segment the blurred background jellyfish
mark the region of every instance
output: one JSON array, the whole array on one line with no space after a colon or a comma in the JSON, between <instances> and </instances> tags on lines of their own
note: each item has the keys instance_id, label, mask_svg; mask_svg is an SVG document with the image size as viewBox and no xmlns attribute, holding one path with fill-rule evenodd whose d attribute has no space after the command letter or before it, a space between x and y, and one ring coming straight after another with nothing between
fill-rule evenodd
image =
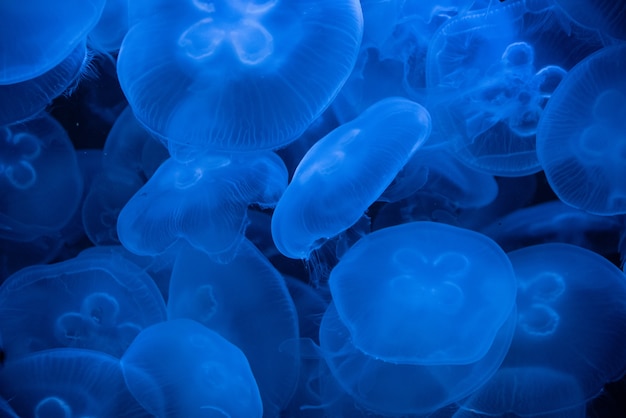
<instances>
[{"instance_id":1,"label":"blurred background jellyfish","mask_svg":"<svg viewBox=\"0 0 626 418\"><path fill-rule=\"evenodd\" d=\"M59 347L83 348L100 351L120 357L137 334L145 327L165 320L166 315L164 302L152 279L138 267L120 256L112 254L95 254L50 265L32 266L19 271L6 280L0 287L0 331L4 336L4 351L8 359L20 357L32 352Z\"/></svg>"},{"instance_id":2,"label":"blurred background jellyfish","mask_svg":"<svg viewBox=\"0 0 626 418\"><path fill-rule=\"evenodd\" d=\"M288 257L306 259L312 251L318 248L328 239L332 238L356 223L371 204L378 198L415 151L428 139L431 126L430 115L421 105L402 98L390 98L381 101L371 107L358 118L336 129L315 144L302 159L289 185L277 205L272 220L272 236L279 251Z\"/></svg>"},{"instance_id":3,"label":"blurred background jellyfish","mask_svg":"<svg viewBox=\"0 0 626 418\"><path fill-rule=\"evenodd\" d=\"M534 416L579 407L600 393L605 383L618 379L626 372L626 335L616 330L626 322L626 283L623 272L602 257L588 250L568 244L545 244L525 248L509 253L518 281L517 305L518 313L515 334L508 353L493 382L489 382L462 404L464 408L492 416L510 413L516 416Z\"/></svg>"},{"instance_id":4,"label":"blurred background jellyfish","mask_svg":"<svg viewBox=\"0 0 626 418\"><path fill-rule=\"evenodd\" d=\"M243 351L247 358L257 383L263 404L264 417L276 417L289 401L294 392L298 378L300 358L297 342L299 337L297 312L283 278L256 247L246 240L242 244L234 259L226 264L215 262L203 252L190 248L181 251L173 269L168 304L168 315L170 319L185 318L192 319L216 332ZM282 348L287 344L291 346L290 351Z\"/></svg>"},{"instance_id":5,"label":"blurred background jellyfish","mask_svg":"<svg viewBox=\"0 0 626 418\"><path fill-rule=\"evenodd\" d=\"M626 40L626 29L624 26L624 16L626 13L626 3L622 1L602 0L556 0L555 2L559 5L570 18L583 26L591 28L596 30L604 35L621 40Z\"/></svg>"},{"instance_id":6,"label":"blurred background jellyfish","mask_svg":"<svg viewBox=\"0 0 626 418\"><path fill-rule=\"evenodd\" d=\"M287 171L283 162L275 153L270 152L230 154L210 154L198 156L194 160L183 163L170 158L163 163L150 179L130 200L123 208L118 218L117 229L119 240L130 251L139 255L156 255L164 252L179 240L183 240L212 256L227 261L233 258L247 225L247 207L253 204L266 208L274 206L285 189L287 182Z\"/></svg>"},{"instance_id":7,"label":"blurred background jellyfish","mask_svg":"<svg viewBox=\"0 0 626 418\"><path fill-rule=\"evenodd\" d=\"M261 418L263 411L258 389L246 358L240 350L217 333L190 319L178 319L157 324L142 331L126 352L121 361L124 377L130 391L140 404L154 417L204 417Z\"/></svg>"},{"instance_id":8,"label":"blurred background jellyfish","mask_svg":"<svg viewBox=\"0 0 626 418\"><path fill-rule=\"evenodd\" d=\"M362 16L358 0L311 0L210 2L203 0L169 1L141 5L147 8L131 15L131 27L119 52L118 71L121 85L139 121L160 137L170 142L170 147L182 146L213 151L236 151L279 148L294 140L328 107L351 72L362 37Z\"/></svg>"},{"instance_id":9,"label":"blurred background jellyfish","mask_svg":"<svg viewBox=\"0 0 626 418\"><path fill-rule=\"evenodd\" d=\"M168 158L167 151L163 145L153 139L148 133L136 120L130 108L127 107L116 120L108 135L103 149L102 168L88 189L82 208L82 221L86 232L90 240L96 245L115 245L119 244L117 233L117 220L119 213L124 206L151 176L161 163Z\"/></svg>"},{"instance_id":10,"label":"blurred background jellyfish","mask_svg":"<svg viewBox=\"0 0 626 418\"><path fill-rule=\"evenodd\" d=\"M601 215L626 214L626 126L626 82L622 69L626 64L626 46L622 45L604 49L589 57L572 69L555 92L546 109L538 128L537 141L538 156L552 189L562 201L579 209Z\"/></svg>"},{"instance_id":11,"label":"blurred background jellyfish","mask_svg":"<svg viewBox=\"0 0 626 418\"><path fill-rule=\"evenodd\" d=\"M136 401L126 387L118 359L96 351L66 348L38 352L8 363L0 371L0 395L7 400L10 407L22 418L40 418L57 417L61 418L82 417L137 417L146 418L150 416Z\"/></svg>"},{"instance_id":12,"label":"blurred background jellyfish","mask_svg":"<svg viewBox=\"0 0 626 418\"><path fill-rule=\"evenodd\" d=\"M545 105L564 73L586 56L602 47L602 42L597 34L567 21L561 10L548 0L515 0L503 2L493 2L485 9L457 16L442 26L429 45L426 76L429 93L427 106L432 113L435 125L449 138L451 150L465 163L478 170L499 176L519 176L535 173L541 170L536 154L536 130Z\"/></svg>"},{"instance_id":13,"label":"blurred background jellyfish","mask_svg":"<svg viewBox=\"0 0 626 418\"><path fill-rule=\"evenodd\" d=\"M39 117L24 124L18 124L0 127L0 237L11 240L28 241L47 233L57 232L66 225L74 214L81 200L83 184L74 150L70 141L62 126L47 114L41 114Z\"/></svg>"}]
</instances>

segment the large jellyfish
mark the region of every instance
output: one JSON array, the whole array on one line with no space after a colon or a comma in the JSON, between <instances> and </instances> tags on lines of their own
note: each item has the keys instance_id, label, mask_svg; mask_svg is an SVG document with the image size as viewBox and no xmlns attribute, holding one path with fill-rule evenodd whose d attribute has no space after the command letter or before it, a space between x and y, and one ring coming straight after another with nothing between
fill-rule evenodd
<instances>
[{"instance_id":1,"label":"large jellyfish","mask_svg":"<svg viewBox=\"0 0 626 418\"><path fill-rule=\"evenodd\" d=\"M626 45L621 45L601 50L587 58L570 71L550 100L538 127L537 138L537 154L551 187L561 200L570 205L588 212L603 215L626 214L626 136L626 80L623 69L626 65Z\"/></svg>"},{"instance_id":2,"label":"large jellyfish","mask_svg":"<svg viewBox=\"0 0 626 418\"><path fill-rule=\"evenodd\" d=\"M362 16L358 0L271 0L251 1L163 0L157 4L141 5L147 10L131 11L131 24L135 23L125 38L119 54L118 69L120 83L138 119L157 135L170 142L170 147L187 146L215 151L270 149L278 148L296 139L329 105L351 72L362 37Z\"/></svg>"},{"instance_id":3,"label":"large jellyfish","mask_svg":"<svg viewBox=\"0 0 626 418\"><path fill-rule=\"evenodd\" d=\"M290 258L307 258L312 251L320 247L327 239L332 238L356 223L366 210L384 191L411 156L429 137L431 126L430 115L420 104L401 98L388 98L373 105L358 118L336 129L315 144L302 159L287 189L276 207L272 221L272 236L279 251Z\"/></svg>"},{"instance_id":4,"label":"large jellyfish","mask_svg":"<svg viewBox=\"0 0 626 418\"><path fill-rule=\"evenodd\" d=\"M299 336L297 313L283 278L254 245L245 239L234 259L226 264L215 262L204 253L190 248L182 251L174 266L169 293L168 312L170 319L183 318L192 319L215 331L242 350L247 358L259 388L265 416L274 417L284 408L294 392L298 377L299 353L295 344ZM291 344L292 350L283 350L284 344Z\"/></svg>"},{"instance_id":5,"label":"large jellyfish","mask_svg":"<svg viewBox=\"0 0 626 418\"><path fill-rule=\"evenodd\" d=\"M178 162L173 159L166 160L150 179L130 200L119 214L117 225L118 236L122 244L133 253L140 255L155 255L164 252L178 241L183 240L217 258L227 261L234 256L235 250L243 238L243 233L247 224L247 207L253 203L263 207L273 207L285 189L287 181L287 171L281 159L271 151L262 153L220 154L201 155L188 162Z\"/></svg>"},{"instance_id":6,"label":"large jellyfish","mask_svg":"<svg viewBox=\"0 0 626 418\"><path fill-rule=\"evenodd\" d=\"M48 115L42 114L37 118L26 123L0 127L0 238L23 241L32 240L41 235L59 231L73 216L81 200L83 184L74 150L69 138L61 125Z\"/></svg>"},{"instance_id":7,"label":"large jellyfish","mask_svg":"<svg viewBox=\"0 0 626 418\"><path fill-rule=\"evenodd\" d=\"M153 280L137 266L118 255L112 253L87 255L53 265L32 266L19 271L7 279L0 287L0 332L5 335L4 350L8 359L20 357L31 352L60 347L84 348L101 351L119 357L142 329L166 318L165 304Z\"/></svg>"},{"instance_id":8,"label":"large jellyfish","mask_svg":"<svg viewBox=\"0 0 626 418\"><path fill-rule=\"evenodd\" d=\"M623 273L606 259L590 251L568 244L543 244L508 253L518 278L517 308L518 312L515 334L508 353L494 381L487 384L462 404L464 408L480 412L490 416L511 413L521 416L533 416L578 407L599 394L605 384L621 377L626 373L626 335L620 329L626 322L626 281Z\"/></svg>"},{"instance_id":9,"label":"large jellyfish","mask_svg":"<svg viewBox=\"0 0 626 418\"><path fill-rule=\"evenodd\" d=\"M484 356L513 308L516 294L515 278L509 260L497 244L482 234L447 225L429 222L415 222L380 230L358 241L343 257L331 273L329 285L339 315L352 336L354 345L366 354L388 362L412 364L466 364L475 362Z\"/></svg>"},{"instance_id":10,"label":"large jellyfish","mask_svg":"<svg viewBox=\"0 0 626 418\"><path fill-rule=\"evenodd\" d=\"M132 394L147 411L158 418L171 417L218 417L249 418L262 417L262 406L257 385L247 360L243 353L234 345L215 332L194 321L187 319L179 319L161 323L150 327L141 332L128 349L121 360L124 378Z\"/></svg>"},{"instance_id":11,"label":"large jellyfish","mask_svg":"<svg viewBox=\"0 0 626 418\"><path fill-rule=\"evenodd\" d=\"M44 418L57 417L61 418L82 417L107 418L109 417L146 418L150 416L136 401L126 387L118 359L97 351L77 349L57 349L38 352L7 363L0 371L0 396L6 398L10 407L22 418Z\"/></svg>"}]
</instances>

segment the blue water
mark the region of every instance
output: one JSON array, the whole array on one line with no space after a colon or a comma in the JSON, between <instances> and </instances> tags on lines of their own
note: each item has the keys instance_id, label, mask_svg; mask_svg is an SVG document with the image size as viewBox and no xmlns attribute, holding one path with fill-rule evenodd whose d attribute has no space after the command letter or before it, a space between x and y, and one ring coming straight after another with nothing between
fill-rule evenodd
<instances>
[{"instance_id":1,"label":"blue water","mask_svg":"<svg viewBox=\"0 0 626 418\"><path fill-rule=\"evenodd\" d=\"M10 417L241 417L620 418L626 411L626 0L529 0L25 0L0 2L0 415Z\"/></svg>"}]
</instances>

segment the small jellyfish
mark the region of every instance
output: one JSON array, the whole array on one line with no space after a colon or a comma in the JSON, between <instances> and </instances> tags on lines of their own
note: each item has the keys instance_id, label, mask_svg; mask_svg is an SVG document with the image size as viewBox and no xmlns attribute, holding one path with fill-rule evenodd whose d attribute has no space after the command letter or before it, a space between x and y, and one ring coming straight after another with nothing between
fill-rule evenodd
<instances>
[{"instance_id":1,"label":"small jellyfish","mask_svg":"<svg viewBox=\"0 0 626 418\"><path fill-rule=\"evenodd\" d=\"M508 253L518 280L516 330L508 353L494 381L487 384L465 402L467 407L491 416L509 412L524 416L534 416L580 406L601 393L605 384L622 377L626 369L626 335L618 330L626 321L626 284L623 273L606 259L588 250L568 244L542 244Z\"/></svg>"},{"instance_id":2,"label":"small jellyfish","mask_svg":"<svg viewBox=\"0 0 626 418\"><path fill-rule=\"evenodd\" d=\"M626 47L622 45L604 49L588 57L570 71L550 98L538 127L537 138L537 153L547 179L557 196L567 204L591 213L602 215L626 214L626 115L626 83L621 68L626 65Z\"/></svg>"},{"instance_id":3,"label":"small jellyfish","mask_svg":"<svg viewBox=\"0 0 626 418\"><path fill-rule=\"evenodd\" d=\"M365 211L383 192L410 157L428 138L431 128L430 116L424 107L414 102L400 98L388 98L373 105L358 118L336 129L315 144L302 159L287 189L276 207L272 221L272 236L279 251L290 258L308 258L311 252L358 221Z\"/></svg>"},{"instance_id":4,"label":"small jellyfish","mask_svg":"<svg viewBox=\"0 0 626 418\"><path fill-rule=\"evenodd\" d=\"M190 248L181 252L174 265L169 292L168 315L169 319L184 318L193 319L222 336L242 350L249 362L258 386L265 416L277 416L286 405L293 394L297 383L299 368L299 352L297 342L299 336L297 312L283 278L253 244L245 239L233 260L226 264L215 262L203 252ZM283 344L290 344L291 350L283 350Z\"/></svg>"},{"instance_id":5,"label":"small jellyfish","mask_svg":"<svg viewBox=\"0 0 626 418\"><path fill-rule=\"evenodd\" d=\"M244 151L279 148L296 139L328 107L352 70L362 37L362 14L358 0L221 1L217 2L163 0L149 13L131 8L131 28L124 40L119 54L118 69L120 83L138 119L153 132L170 143L170 147L184 146L207 151Z\"/></svg>"},{"instance_id":6,"label":"small jellyfish","mask_svg":"<svg viewBox=\"0 0 626 418\"><path fill-rule=\"evenodd\" d=\"M26 241L32 240L44 234L57 232L67 224L78 208L82 195L83 182L80 174L76 156L70 140L61 125L48 115L42 114L37 118L26 123L0 127L0 237L11 240Z\"/></svg>"},{"instance_id":7,"label":"small jellyfish","mask_svg":"<svg viewBox=\"0 0 626 418\"><path fill-rule=\"evenodd\" d=\"M118 359L96 351L66 348L42 351L10 362L0 369L0 396L6 398L10 407L22 418L38 418L107 417L148 418L149 414L136 401L126 387Z\"/></svg>"},{"instance_id":8,"label":"small jellyfish","mask_svg":"<svg viewBox=\"0 0 626 418\"><path fill-rule=\"evenodd\" d=\"M258 388L245 355L237 347L215 332L194 321L187 319L177 319L154 325L142 331L133 342L124 355L121 361L124 378L131 393L149 413L159 418L170 417L197 417L201 416L243 418L262 417L263 411Z\"/></svg>"},{"instance_id":9,"label":"small jellyfish","mask_svg":"<svg viewBox=\"0 0 626 418\"><path fill-rule=\"evenodd\" d=\"M475 362L485 355L514 306L516 291L515 277L509 260L497 244L482 234L448 225L429 222L413 222L376 231L357 242L343 257L331 273L329 285L339 315L349 331L355 346L366 354L392 363L432 365L443 364L466 364Z\"/></svg>"},{"instance_id":10,"label":"small jellyfish","mask_svg":"<svg viewBox=\"0 0 626 418\"><path fill-rule=\"evenodd\" d=\"M60 263L25 268L8 278L0 287L0 332L7 336L4 346L7 355L14 358L23 356L31 352L60 347L84 348L101 351L114 356L121 356L130 343L142 329L154 323L165 320L166 315L164 302L153 280L137 266L120 256L112 253L87 255Z\"/></svg>"},{"instance_id":11,"label":"small jellyfish","mask_svg":"<svg viewBox=\"0 0 626 418\"><path fill-rule=\"evenodd\" d=\"M185 240L195 247L225 262L233 258L236 248L243 239L247 220L247 207L253 203L265 208L274 206L285 189L287 181L287 171L281 159L272 152L229 154L213 154L201 155L188 162L178 162L173 159L166 160L149 180L130 200L124 207L118 217L117 230L120 241L129 251L139 255L154 255L162 253L180 240Z\"/></svg>"}]
</instances>

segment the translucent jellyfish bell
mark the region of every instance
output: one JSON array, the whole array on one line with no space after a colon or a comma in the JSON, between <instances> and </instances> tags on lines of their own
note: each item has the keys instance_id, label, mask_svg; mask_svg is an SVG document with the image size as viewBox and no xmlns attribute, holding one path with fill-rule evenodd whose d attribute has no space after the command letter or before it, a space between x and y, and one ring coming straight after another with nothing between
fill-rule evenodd
<instances>
[{"instance_id":1,"label":"translucent jellyfish bell","mask_svg":"<svg viewBox=\"0 0 626 418\"><path fill-rule=\"evenodd\" d=\"M626 40L626 29L624 26L624 15L626 12L626 3L621 1L603 0L556 0L556 2L565 12L570 17L581 25L595 29L602 33L622 40Z\"/></svg>"},{"instance_id":2,"label":"translucent jellyfish bell","mask_svg":"<svg viewBox=\"0 0 626 418\"><path fill-rule=\"evenodd\" d=\"M320 328L320 343L323 355L330 370L342 389L348 393L353 399L351 403L357 403L360 410L365 410L369 414L373 412L386 416L427 416L441 408L465 397L476 390L495 374L507 353L515 327L515 308L511 309L507 319L497 334L486 354L478 361L466 364L419 365L390 362L366 354L354 345L352 335L340 318L335 304L331 303L323 318ZM391 336L382 335L379 337L392 341L399 333L395 333ZM337 397L335 389L332 396Z\"/></svg>"},{"instance_id":3,"label":"translucent jellyfish bell","mask_svg":"<svg viewBox=\"0 0 626 418\"><path fill-rule=\"evenodd\" d=\"M275 210L272 221L272 236L279 251L290 258L307 258L312 251L321 246L324 241L337 235L357 222L366 210L384 191L411 156L428 138L431 128L430 116L425 108L414 102L400 98L388 98L373 105L358 118L336 129L316 143L302 159L290 183Z\"/></svg>"},{"instance_id":4,"label":"translucent jellyfish bell","mask_svg":"<svg viewBox=\"0 0 626 418\"><path fill-rule=\"evenodd\" d=\"M39 0L30 0L26 2L1 2L0 7L0 69L0 85L14 84L40 76L63 61L86 36L90 29L96 24L105 5L105 0L60 0L53 3Z\"/></svg>"},{"instance_id":5,"label":"translucent jellyfish bell","mask_svg":"<svg viewBox=\"0 0 626 418\"><path fill-rule=\"evenodd\" d=\"M296 139L330 104L347 78L354 64L362 36L362 18L359 2L355 0L302 0L243 2L210 2L203 0L185 1L170 0L159 2L150 15L138 12L141 17L125 38L119 55L118 68L120 83L138 119L155 133L175 146L180 145L208 150L235 151L279 148Z\"/></svg>"},{"instance_id":6,"label":"translucent jellyfish bell","mask_svg":"<svg viewBox=\"0 0 626 418\"><path fill-rule=\"evenodd\" d=\"M509 253L518 281L517 305L518 309L516 330L509 351L493 384L489 383L467 401L467 407L492 416L510 411L523 416L533 416L579 406L601 393L604 385L622 377L626 371L626 335L618 330L626 321L626 283L623 272L604 258L590 251L568 244L546 244L528 247Z\"/></svg>"},{"instance_id":7,"label":"translucent jellyfish bell","mask_svg":"<svg viewBox=\"0 0 626 418\"><path fill-rule=\"evenodd\" d=\"M0 127L0 189L2 197L0 201L0 237L22 241L31 240L43 234L57 232L66 224L75 213L81 199L83 184L73 146L62 126L47 114L41 116L26 123Z\"/></svg>"},{"instance_id":8,"label":"translucent jellyfish bell","mask_svg":"<svg viewBox=\"0 0 626 418\"><path fill-rule=\"evenodd\" d=\"M216 333L194 321L186 319L177 319L157 324L142 331L126 352L121 361L125 380L131 393L148 412L157 417L194 417L201 416L243 418L261 417L263 412L259 391L245 356L238 348Z\"/></svg>"},{"instance_id":9,"label":"translucent jellyfish bell","mask_svg":"<svg viewBox=\"0 0 626 418\"><path fill-rule=\"evenodd\" d=\"M469 364L477 361L486 354L514 306L516 291L515 277L510 262L500 247L484 235L468 230L431 222L415 222L380 230L361 239L346 253L331 273L329 285L339 315L349 331L355 346L370 356L393 363L428 365L451 364Z\"/></svg>"},{"instance_id":10,"label":"translucent jellyfish bell","mask_svg":"<svg viewBox=\"0 0 626 418\"><path fill-rule=\"evenodd\" d=\"M56 264L28 267L9 277L0 287L0 331L5 336L4 347L7 357L19 357L31 352L60 347L84 348L101 351L116 356L121 356L129 344L142 329L154 323L165 320L166 315L164 302L153 280L137 266L118 255L111 253L87 255Z\"/></svg>"},{"instance_id":11,"label":"translucent jellyfish bell","mask_svg":"<svg viewBox=\"0 0 626 418\"><path fill-rule=\"evenodd\" d=\"M180 239L185 240L195 247L213 256L225 259L232 258L232 252L243 239L243 233L247 224L246 212L249 205L257 204L263 207L273 207L287 185L287 171L283 162L276 154L269 152L260 153L222 154L202 155L189 162L180 163L172 159L166 160L150 179L130 200L119 214L117 230L120 241L130 251L139 255L155 255L165 251Z\"/></svg>"},{"instance_id":12,"label":"translucent jellyfish bell","mask_svg":"<svg viewBox=\"0 0 626 418\"><path fill-rule=\"evenodd\" d=\"M545 110L537 131L537 154L551 187L560 199L571 206L600 215L626 214L626 96L626 83L621 68L626 65L626 46L622 45L604 49L588 57L571 70L552 96Z\"/></svg>"},{"instance_id":13,"label":"translucent jellyfish bell","mask_svg":"<svg viewBox=\"0 0 626 418\"><path fill-rule=\"evenodd\" d=\"M192 319L215 331L242 350L248 360L258 386L266 416L276 416L287 404L294 392L298 377L299 366L298 331L298 319L295 307L282 276L253 244L246 240L241 245L234 259L226 264L213 261L207 254L192 248L185 248L176 261L172 274L168 305L169 319L184 318ZM294 348L288 351L281 348L289 342Z\"/></svg>"},{"instance_id":14,"label":"translucent jellyfish bell","mask_svg":"<svg viewBox=\"0 0 626 418\"><path fill-rule=\"evenodd\" d=\"M40 418L57 417L61 418L82 417L138 417L145 418L149 416L131 395L126 387L118 359L96 351L76 349L56 349L43 351L7 363L0 370L0 395L8 400L9 404L21 418Z\"/></svg>"}]
</instances>

